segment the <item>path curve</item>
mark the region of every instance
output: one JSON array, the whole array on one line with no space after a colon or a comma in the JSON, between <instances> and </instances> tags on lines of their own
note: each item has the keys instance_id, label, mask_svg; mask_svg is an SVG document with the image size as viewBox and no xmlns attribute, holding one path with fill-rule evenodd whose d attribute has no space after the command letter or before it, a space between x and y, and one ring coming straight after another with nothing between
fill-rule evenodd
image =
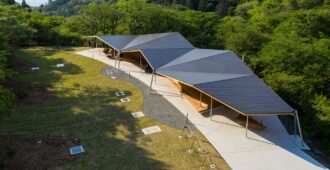
<instances>
[{"instance_id":1,"label":"path curve","mask_svg":"<svg viewBox=\"0 0 330 170\"><path fill-rule=\"evenodd\" d=\"M185 120L186 120L185 116L174 106L170 103L161 95L153 91L152 94L149 94L149 87L139 80L131 76L125 72L114 68L115 67L109 66L105 66L101 71L102 74L110 79L113 75L117 79L123 81L128 82L132 84L136 87L140 89L143 94L143 109L142 109L144 113L152 118L157 120L162 123L174 128L181 129L183 128ZM196 128L191 125L191 130L196 130Z\"/></svg>"}]
</instances>

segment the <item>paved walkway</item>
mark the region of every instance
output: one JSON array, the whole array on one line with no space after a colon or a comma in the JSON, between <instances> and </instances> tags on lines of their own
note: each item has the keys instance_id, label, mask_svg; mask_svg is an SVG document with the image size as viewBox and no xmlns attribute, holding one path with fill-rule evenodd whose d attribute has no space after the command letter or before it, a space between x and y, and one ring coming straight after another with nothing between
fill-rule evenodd
<instances>
[{"instance_id":1,"label":"paved walkway","mask_svg":"<svg viewBox=\"0 0 330 170\"><path fill-rule=\"evenodd\" d=\"M136 87L140 89L144 96L143 103L143 112L152 118L159 121L160 122L174 128L181 129L184 127L184 123L186 120L186 118L180 111L161 95L151 95L149 89L149 87L144 83L132 76L129 76L126 72L120 71L111 66L105 66L101 71L103 75L110 78L114 76L117 79L128 82L132 84ZM195 131L195 127L191 127L194 129Z\"/></svg>"},{"instance_id":2,"label":"paved walkway","mask_svg":"<svg viewBox=\"0 0 330 170\"><path fill-rule=\"evenodd\" d=\"M262 117L263 123L267 128L261 131L248 130L248 138L245 137L245 128L231 120L235 113L225 108L220 108L216 110L212 120L197 112L167 79L157 75L157 83L153 85L153 89L176 107L183 114L189 113L190 120L196 127L203 134L222 156L232 169L237 170L308 170L327 169L301 150L299 147L299 142L289 135L281 123L277 116L272 116ZM142 82L149 86L151 79L151 74L142 73L139 67L131 63L121 61L121 69ZM114 61L104 56L96 49L77 52L77 54L95 59L114 67Z\"/></svg>"}]
</instances>

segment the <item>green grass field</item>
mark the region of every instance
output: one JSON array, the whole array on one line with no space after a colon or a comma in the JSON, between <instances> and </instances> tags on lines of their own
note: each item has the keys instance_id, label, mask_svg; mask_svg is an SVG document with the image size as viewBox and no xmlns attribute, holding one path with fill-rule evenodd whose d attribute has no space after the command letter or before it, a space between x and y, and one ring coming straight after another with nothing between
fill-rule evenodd
<instances>
[{"instance_id":1,"label":"green grass field","mask_svg":"<svg viewBox=\"0 0 330 170\"><path fill-rule=\"evenodd\" d=\"M22 71L13 77L17 80L37 84L53 86L55 95L47 101L40 104L26 104L18 102L10 116L0 122L0 136L5 137L42 137L48 134L58 134L66 136L73 136L80 139L86 151L80 159L51 168L55 169L168 169L199 169L204 158L203 154L197 153L197 144L192 154L186 153L193 141L189 139L177 139L182 130L169 127L147 116L136 120L129 114L132 112L141 111L143 100L143 95L138 89L129 83L104 77L99 71L106 65L97 61L73 54L73 51L83 48L60 50L53 48L40 47L17 50L16 55L17 59L23 59L39 66L40 71ZM199 132L195 132L197 136L214 156L212 160L216 163L217 169L230 169L213 148ZM145 136L141 132L141 128L156 125L161 126L162 132ZM133 102L123 103L113 94L117 91L125 91ZM64 62L65 68L57 68L53 65ZM206 160L206 165L210 164Z\"/></svg>"}]
</instances>

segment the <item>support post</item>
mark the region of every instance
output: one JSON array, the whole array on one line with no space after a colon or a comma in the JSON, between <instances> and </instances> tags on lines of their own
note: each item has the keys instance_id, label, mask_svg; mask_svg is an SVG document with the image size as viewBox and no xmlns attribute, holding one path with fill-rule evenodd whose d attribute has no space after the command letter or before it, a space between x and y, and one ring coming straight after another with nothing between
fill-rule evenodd
<instances>
[{"instance_id":1,"label":"support post","mask_svg":"<svg viewBox=\"0 0 330 170\"><path fill-rule=\"evenodd\" d=\"M118 51L117 54L114 58L115 60L115 68L117 68L117 63L118 55ZM114 53L115 55L115 52Z\"/></svg>"},{"instance_id":2,"label":"support post","mask_svg":"<svg viewBox=\"0 0 330 170\"><path fill-rule=\"evenodd\" d=\"M150 84L149 89L149 93L151 93L152 87L152 85L154 77L155 70L153 70L153 71Z\"/></svg>"},{"instance_id":3,"label":"support post","mask_svg":"<svg viewBox=\"0 0 330 170\"><path fill-rule=\"evenodd\" d=\"M97 39L95 40L96 50L98 48Z\"/></svg>"},{"instance_id":4,"label":"support post","mask_svg":"<svg viewBox=\"0 0 330 170\"><path fill-rule=\"evenodd\" d=\"M140 54L140 66L141 72L143 72L142 65L142 59Z\"/></svg>"},{"instance_id":5,"label":"support post","mask_svg":"<svg viewBox=\"0 0 330 170\"><path fill-rule=\"evenodd\" d=\"M202 106L201 101L202 99L202 95L200 91L200 98L199 103L200 101L200 106Z\"/></svg>"},{"instance_id":6,"label":"support post","mask_svg":"<svg viewBox=\"0 0 330 170\"><path fill-rule=\"evenodd\" d=\"M116 69L118 63L118 70L120 66L119 64L120 58L119 60L120 56L120 51L117 51L117 55L115 59L115 67Z\"/></svg>"},{"instance_id":7,"label":"support post","mask_svg":"<svg viewBox=\"0 0 330 170\"><path fill-rule=\"evenodd\" d=\"M212 121L213 111L213 99L211 97L210 108L210 117Z\"/></svg>"},{"instance_id":8,"label":"support post","mask_svg":"<svg viewBox=\"0 0 330 170\"><path fill-rule=\"evenodd\" d=\"M247 114L246 125L246 139L247 137L248 128L249 120L249 116Z\"/></svg>"},{"instance_id":9,"label":"support post","mask_svg":"<svg viewBox=\"0 0 330 170\"><path fill-rule=\"evenodd\" d=\"M154 75L155 84L157 84L156 78L157 76L157 74Z\"/></svg>"},{"instance_id":10,"label":"support post","mask_svg":"<svg viewBox=\"0 0 330 170\"><path fill-rule=\"evenodd\" d=\"M297 136L297 121L296 114L294 114L294 133L295 139Z\"/></svg>"},{"instance_id":11,"label":"support post","mask_svg":"<svg viewBox=\"0 0 330 170\"><path fill-rule=\"evenodd\" d=\"M120 69L120 62L121 62L120 58L120 54L119 52L118 59L118 69Z\"/></svg>"},{"instance_id":12,"label":"support post","mask_svg":"<svg viewBox=\"0 0 330 170\"><path fill-rule=\"evenodd\" d=\"M297 123L300 136L301 143L302 147L304 147L303 138L301 130L299 118L298 112L299 111L295 110L296 119Z\"/></svg>"},{"instance_id":13,"label":"support post","mask_svg":"<svg viewBox=\"0 0 330 170\"><path fill-rule=\"evenodd\" d=\"M100 57L100 52L101 48L100 47L101 47L101 43L98 41L99 46L98 52ZM98 40L98 39L97 38L97 40Z\"/></svg>"}]
</instances>

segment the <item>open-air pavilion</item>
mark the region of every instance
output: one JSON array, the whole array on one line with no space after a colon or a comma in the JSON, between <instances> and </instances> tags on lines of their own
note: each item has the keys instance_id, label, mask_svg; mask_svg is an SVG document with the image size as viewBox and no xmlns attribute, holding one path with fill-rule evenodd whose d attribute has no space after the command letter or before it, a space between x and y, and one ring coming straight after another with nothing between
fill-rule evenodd
<instances>
[{"instance_id":1,"label":"open-air pavilion","mask_svg":"<svg viewBox=\"0 0 330 170\"><path fill-rule=\"evenodd\" d=\"M90 36L87 40L98 47L76 52L76 54L97 60L109 66L100 72L108 77L117 76L118 80L133 81L136 86L142 85L146 100L158 96L165 99L173 105L180 112L165 112L164 108L156 108L143 110L155 119L169 125L182 128L183 120L172 119L174 115L186 116L189 112L189 120L207 139L232 169L248 170L253 169L282 169L318 169L327 169L302 149L308 149L307 145L303 143L299 123L298 113L285 102L246 66L237 55L230 51L223 50L201 49L193 47L180 33L163 33L159 34L124 36ZM292 118L282 123L279 118L285 117L277 115L287 115ZM283 123L290 123L289 129L285 129ZM143 71L146 66L150 67L150 72ZM146 105L153 105L153 101L148 101ZM153 114L159 111L165 114ZM156 100L155 105L159 104Z\"/></svg>"},{"instance_id":2,"label":"open-air pavilion","mask_svg":"<svg viewBox=\"0 0 330 170\"><path fill-rule=\"evenodd\" d=\"M104 52L111 58L115 59L116 63L115 66L120 69L120 60L131 61L137 63L141 69L145 69L146 65L150 67L152 76L150 84L150 90L152 86L156 74L169 78L181 91L191 98L192 105L195 105L197 110L202 111L208 110L212 120L213 110L215 107L224 106L244 116L246 127L246 136L249 124L249 117L254 116L287 115L294 116L294 122L295 136L298 129L302 146L303 144L298 113L292 108L245 65L234 52L226 50L200 49L195 47L179 33L173 33L165 33L141 35L101 36L92 36L88 38L96 38L96 47L106 46Z\"/></svg>"}]
</instances>

